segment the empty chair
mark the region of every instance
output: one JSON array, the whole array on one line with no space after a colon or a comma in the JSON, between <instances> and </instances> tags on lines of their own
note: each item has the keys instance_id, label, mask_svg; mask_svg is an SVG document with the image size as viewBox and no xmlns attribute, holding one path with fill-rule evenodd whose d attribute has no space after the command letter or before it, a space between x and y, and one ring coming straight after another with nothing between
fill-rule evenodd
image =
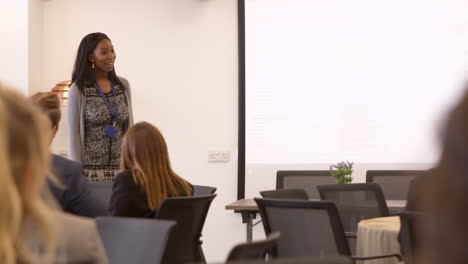
<instances>
[{"instance_id":1,"label":"empty chair","mask_svg":"<svg viewBox=\"0 0 468 264\"><path fill-rule=\"evenodd\" d=\"M210 194L212 195L185 197L167 198L162 203L156 215L156 219L175 220L176 224L172 231L168 240L168 244L161 263L167 263L174 264L190 262L203 262L204 258L200 249L199 244L201 234L210 205L216 194Z\"/></svg>"},{"instance_id":2,"label":"empty chair","mask_svg":"<svg viewBox=\"0 0 468 264\"><path fill-rule=\"evenodd\" d=\"M334 203L330 201L311 201L268 199L254 198L258 206L263 220L264 229L266 234L279 231L281 235L279 239L277 249L273 255L281 258L288 257L321 256L350 256L351 254L345 235L341 221ZM362 258L352 257L356 260L366 260L389 257L395 257L402 258L398 255L385 255L387 256L369 257Z\"/></svg>"},{"instance_id":3,"label":"empty chair","mask_svg":"<svg viewBox=\"0 0 468 264\"><path fill-rule=\"evenodd\" d=\"M263 198L267 198L286 199L293 199L304 200L308 200L309 198L307 194L304 189L277 189L279 190L275 190L261 191L260 194L261 194Z\"/></svg>"},{"instance_id":4,"label":"empty chair","mask_svg":"<svg viewBox=\"0 0 468 264\"><path fill-rule=\"evenodd\" d=\"M410 182L416 177L423 174L426 171L422 170L368 170L366 174L366 183L375 183L379 184L383 191L384 195L387 200L406 200L407 198Z\"/></svg>"},{"instance_id":5,"label":"empty chair","mask_svg":"<svg viewBox=\"0 0 468 264\"><path fill-rule=\"evenodd\" d=\"M207 195L215 193L217 189L216 187L207 186L199 185L192 185L193 187L193 195L196 196L203 195Z\"/></svg>"},{"instance_id":6,"label":"empty chair","mask_svg":"<svg viewBox=\"0 0 468 264\"><path fill-rule=\"evenodd\" d=\"M331 175L329 170L286 170L284 171L277 171L277 176L276 189L304 189L308 195L309 199L319 199L319 195L316 187L317 185L332 184L336 182L335 178L331 176Z\"/></svg>"},{"instance_id":7,"label":"empty chair","mask_svg":"<svg viewBox=\"0 0 468 264\"><path fill-rule=\"evenodd\" d=\"M327 201L310 201L267 199L254 198L257 204L262 218L265 231L267 235L273 232L280 232L281 236L279 240L276 252L276 256L281 257L326 256L351 255L345 239L342 225L334 204Z\"/></svg>"},{"instance_id":8,"label":"empty chair","mask_svg":"<svg viewBox=\"0 0 468 264\"><path fill-rule=\"evenodd\" d=\"M254 259L265 260L266 255L272 251L276 247L278 239L279 239L280 235L277 231L271 234L264 240L247 243L243 243L235 246L231 250L226 261L243 260Z\"/></svg>"},{"instance_id":9,"label":"empty chair","mask_svg":"<svg viewBox=\"0 0 468 264\"><path fill-rule=\"evenodd\" d=\"M337 208L352 252L355 253L356 247L356 234L359 221L371 218L388 216L389 214L387 205L383 194L378 184L372 183L360 183L356 184L334 184L317 186L321 199L334 202Z\"/></svg>"},{"instance_id":10,"label":"empty chair","mask_svg":"<svg viewBox=\"0 0 468 264\"><path fill-rule=\"evenodd\" d=\"M420 247L422 233L421 230L421 223L422 213L418 212L403 211L399 214L400 218L401 225L399 238L400 242L401 251L404 256L405 264L410 264L414 263L413 257L418 254Z\"/></svg>"},{"instance_id":11,"label":"empty chair","mask_svg":"<svg viewBox=\"0 0 468 264\"><path fill-rule=\"evenodd\" d=\"M171 228L175 225L175 221L165 221L161 220L132 218L114 217L98 217L96 220L98 230L109 260L110 264L126 264L131 263L135 264L160 263L163 255Z\"/></svg>"}]
</instances>

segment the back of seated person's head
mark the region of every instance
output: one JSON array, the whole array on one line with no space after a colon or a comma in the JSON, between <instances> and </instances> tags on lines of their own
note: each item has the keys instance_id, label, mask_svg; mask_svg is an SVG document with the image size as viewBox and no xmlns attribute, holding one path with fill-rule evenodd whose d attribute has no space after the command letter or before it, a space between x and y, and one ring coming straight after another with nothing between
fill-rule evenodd
<instances>
[{"instance_id":1,"label":"back of seated person's head","mask_svg":"<svg viewBox=\"0 0 468 264\"><path fill-rule=\"evenodd\" d=\"M192 192L190 185L173 171L170 163L167 145L160 131L154 126L146 122L141 122L132 126L126 133L123 140L121 151L121 170L132 170L134 179L146 193L148 198L148 204L152 210L157 210L164 199L168 197L189 196Z\"/></svg>"},{"instance_id":2,"label":"back of seated person's head","mask_svg":"<svg viewBox=\"0 0 468 264\"><path fill-rule=\"evenodd\" d=\"M59 97L53 92L38 92L30 97L31 101L39 107L49 118L51 122L54 134L58 129L61 118L61 111L60 106L61 106Z\"/></svg>"},{"instance_id":3,"label":"back of seated person's head","mask_svg":"<svg viewBox=\"0 0 468 264\"><path fill-rule=\"evenodd\" d=\"M27 98L12 90L7 88L0 83L0 209L0 263L7 264L18 263L39 263L38 258L52 257L55 245L55 232L52 224L53 218L53 210L46 205L41 195L44 187L44 182L49 170L49 158L48 145L50 137L49 121ZM38 253L38 245L41 249Z\"/></svg>"},{"instance_id":4,"label":"back of seated person's head","mask_svg":"<svg viewBox=\"0 0 468 264\"><path fill-rule=\"evenodd\" d=\"M436 167L429 172L428 178L426 178L422 195L426 223L424 232L427 236L424 240L426 247L422 254L424 258L420 263L449 263L453 264L466 263L468 259L468 250L466 250L466 244L468 241L468 194L468 90L448 115L441 136L441 154Z\"/></svg>"}]
</instances>

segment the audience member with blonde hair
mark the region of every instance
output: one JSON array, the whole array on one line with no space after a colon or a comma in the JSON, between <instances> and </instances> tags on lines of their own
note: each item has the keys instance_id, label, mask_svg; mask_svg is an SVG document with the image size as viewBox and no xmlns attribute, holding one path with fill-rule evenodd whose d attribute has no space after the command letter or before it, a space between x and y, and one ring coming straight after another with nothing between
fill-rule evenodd
<instances>
[{"instance_id":1,"label":"audience member with blonde hair","mask_svg":"<svg viewBox=\"0 0 468 264\"><path fill-rule=\"evenodd\" d=\"M4 264L23 263L108 263L104 250L97 234L96 226L93 221L59 212L46 202L47 186L44 181L49 174L49 152L48 147L50 139L49 121L45 115L23 96L12 90L7 89L0 84L0 154L0 212L0 263Z\"/></svg>"},{"instance_id":2,"label":"audience member with blonde hair","mask_svg":"<svg viewBox=\"0 0 468 264\"><path fill-rule=\"evenodd\" d=\"M425 179L421 192L421 203L423 207L424 215L422 246L419 263L424 264L446 263L455 264L468 263L468 251L466 246L468 239L468 145L468 89L464 95L448 116L442 136L442 153L436 166Z\"/></svg>"},{"instance_id":3,"label":"audience member with blonde hair","mask_svg":"<svg viewBox=\"0 0 468 264\"><path fill-rule=\"evenodd\" d=\"M57 155L52 154L52 171L65 186L61 187L53 184L49 184L52 192L55 197L65 211L74 214L82 216L93 217L107 215L107 204L100 200L91 190L82 174L82 167L79 162L73 161ZM58 130L61 117L60 100L58 96L51 92L40 92L35 94L30 98L49 118L52 126L48 129L52 131L52 139Z\"/></svg>"},{"instance_id":4,"label":"audience member with blonde hair","mask_svg":"<svg viewBox=\"0 0 468 264\"><path fill-rule=\"evenodd\" d=\"M193 194L193 186L175 173L171 168L167 146L163 136L159 130L154 126L146 122L140 122L131 127L124 136L121 152L121 161L120 165L123 172L118 174L114 183L113 190L110 202L110 215L119 216L153 218L161 203L165 199L169 197L190 196Z\"/></svg>"}]
</instances>

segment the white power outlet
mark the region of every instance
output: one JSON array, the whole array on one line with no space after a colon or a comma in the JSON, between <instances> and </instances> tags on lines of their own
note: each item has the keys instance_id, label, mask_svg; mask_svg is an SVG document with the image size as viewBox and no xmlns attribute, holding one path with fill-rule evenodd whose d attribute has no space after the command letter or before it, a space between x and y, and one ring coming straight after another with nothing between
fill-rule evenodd
<instances>
[{"instance_id":1,"label":"white power outlet","mask_svg":"<svg viewBox=\"0 0 468 264\"><path fill-rule=\"evenodd\" d=\"M230 151L226 150L209 150L208 155L208 161L211 162L226 162L230 161Z\"/></svg>"}]
</instances>

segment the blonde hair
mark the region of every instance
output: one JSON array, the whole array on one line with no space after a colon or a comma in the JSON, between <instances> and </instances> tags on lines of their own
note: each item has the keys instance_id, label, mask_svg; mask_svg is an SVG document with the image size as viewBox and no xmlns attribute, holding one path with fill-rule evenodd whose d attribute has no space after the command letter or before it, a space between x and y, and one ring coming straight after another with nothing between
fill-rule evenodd
<instances>
[{"instance_id":1,"label":"blonde hair","mask_svg":"<svg viewBox=\"0 0 468 264\"><path fill-rule=\"evenodd\" d=\"M171 167L168 152L167 145L160 131L154 126L146 122L140 122L131 127L126 133L123 140L121 152L121 170L127 170L131 169L135 182L146 192L149 208L155 211L159 208L162 201L168 197L190 196L192 191L190 184L175 173Z\"/></svg>"},{"instance_id":2,"label":"blonde hair","mask_svg":"<svg viewBox=\"0 0 468 264\"><path fill-rule=\"evenodd\" d=\"M55 251L55 231L52 224L53 218L53 210L45 202L42 196L40 187L44 187L45 178L49 172L49 154L48 147L50 135L49 123L46 117L22 95L1 85L0 83L0 154L0 202L0 262L5 264L22 263L47 263L52 262ZM27 223L32 223L38 236L30 238L31 235L23 230ZM26 243L35 243L37 252L32 252L31 248L26 247Z\"/></svg>"},{"instance_id":3,"label":"blonde hair","mask_svg":"<svg viewBox=\"0 0 468 264\"><path fill-rule=\"evenodd\" d=\"M60 99L55 93L51 92L39 92L37 93L36 93L30 97L31 101L41 108L44 112L49 118L52 123L52 126L54 126L58 127L61 118Z\"/></svg>"}]
</instances>

